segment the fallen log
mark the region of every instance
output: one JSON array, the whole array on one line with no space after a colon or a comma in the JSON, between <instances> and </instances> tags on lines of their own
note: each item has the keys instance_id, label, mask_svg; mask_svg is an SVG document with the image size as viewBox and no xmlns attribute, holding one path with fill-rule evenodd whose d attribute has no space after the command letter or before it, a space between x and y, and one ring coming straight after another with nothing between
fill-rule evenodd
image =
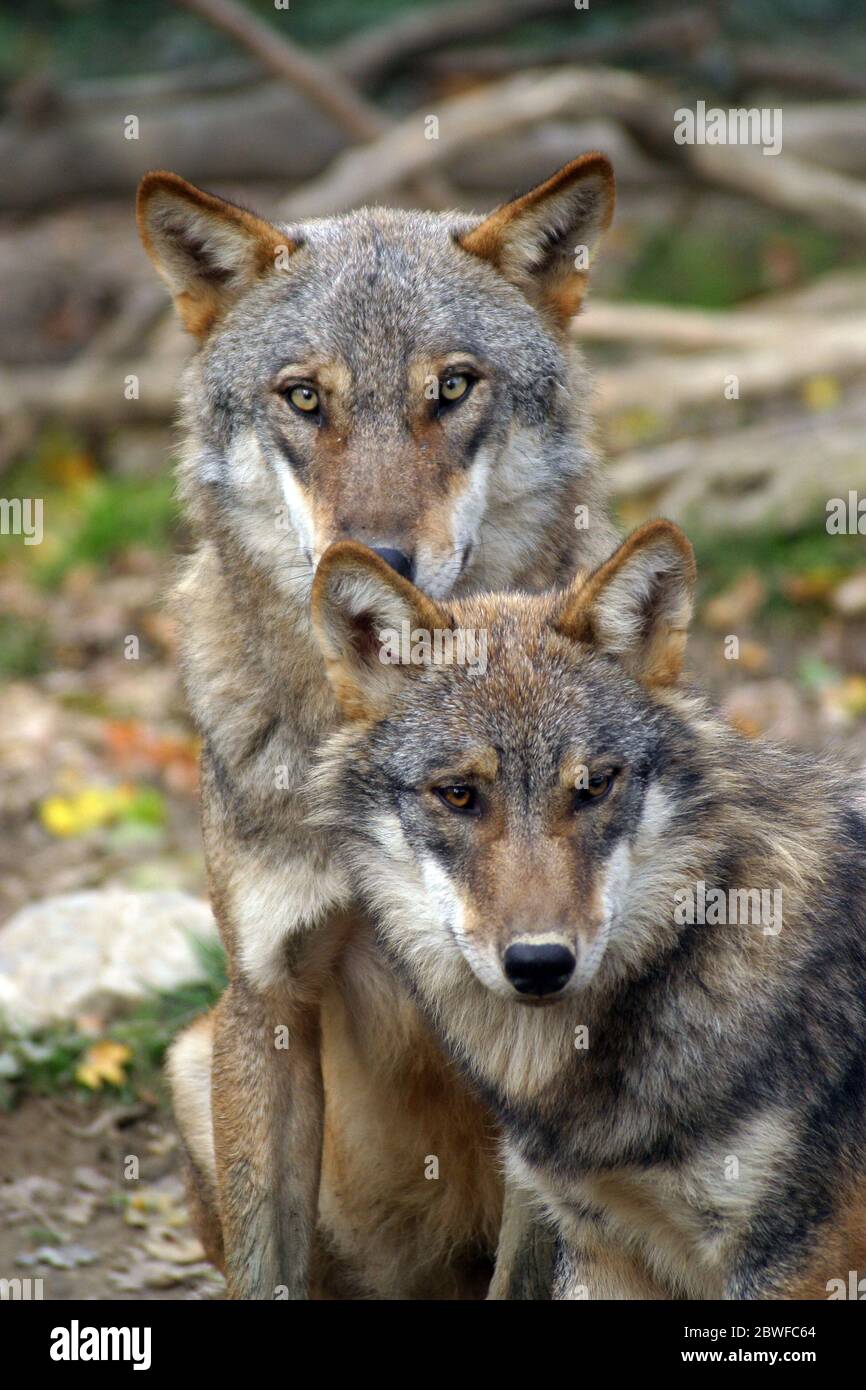
<instances>
[{"instance_id":1,"label":"fallen log","mask_svg":"<svg viewBox=\"0 0 866 1390\"><path fill-rule=\"evenodd\" d=\"M776 156L765 157L757 147L743 145L689 146L688 166L706 183L740 193L781 210L807 216L810 221L828 230L848 236L855 234L866 237L866 183L835 171L799 159L785 148Z\"/></svg>"},{"instance_id":2,"label":"fallen log","mask_svg":"<svg viewBox=\"0 0 866 1390\"><path fill-rule=\"evenodd\" d=\"M745 147L679 147L672 142L674 97L658 84L631 73L601 68L569 68L505 79L459 97L436 101L440 141L425 139L425 108L402 121L379 143L359 147L344 157L348 139L341 125L284 82L271 80L249 86L235 68L230 89L180 96L159 76L151 93L140 79L131 80L125 97L123 85L110 83L111 99L100 99L95 81L70 89L52 118L32 122L20 114L0 123L0 206L22 211L116 193L127 195L147 168L169 167L208 187L248 183L297 184L316 179L309 192L299 189L298 204L314 214L392 195L412 172L417 179L442 168L460 187L477 188L475 172L488 151L510 170L508 188L522 183L516 149L505 158L506 143L581 120L619 122L619 142L632 150L629 166L656 170L656 177L701 181L795 212L849 235L863 231L860 185L834 183L831 176L866 172L866 144L862 139L866 102L838 102L784 107L784 151L776 158L758 157L757 166ZM131 114L139 117L138 139L124 139L124 119ZM562 158L562 140L551 152L551 168ZM528 88L538 87L536 105Z\"/></svg>"},{"instance_id":3,"label":"fallen log","mask_svg":"<svg viewBox=\"0 0 866 1390\"><path fill-rule=\"evenodd\" d=\"M866 468L863 443L866 436L866 400L852 400L832 412L812 413L797 411L778 419L705 436L683 438L651 448L629 451L608 465L607 476L613 498L629 501L629 519L662 514L682 523L720 531L770 527L774 532L811 522L832 497L846 498L850 489L862 491Z\"/></svg>"},{"instance_id":4,"label":"fallen log","mask_svg":"<svg viewBox=\"0 0 866 1390\"><path fill-rule=\"evenodd\" d=\"M601 341L620 342L630 345L661 344L686 351L769 345L774 340L784 348L785 342L792 338L804 341L823 326L813 312L774 312L770 309L715 311L648 304L613 303L590 297L587 309L574 323L573 332L583 342ZM859 335L866 341L866 314L861 311L835 320L834 327L841 327L840 339L846 341ZM860 355L855 353L854 368L860 365Z\"/></svg>"},{"instance_id":5,"label":"fallen log","mask_svg":"<svg viewBox=\"0 0 866 1390\"><path fill-rule=\"evenodd\" d=\"M314 177L347 143L337 124L311 107L308 101L279 82L269 80L252 89L161 104L149 109L109 107L74 113L52 125L31 128L19 120L9 120L0 125L0 205L7 210L24 211L99 198L111 193L131 197L139 177L150 168L169 167L206 186L231 185L239 181L292 183ZM124 139L124 121L128 115L139 115L138 139Z\"/></svg>"},{"instance_id":6,"label":"fallen log","mask_svg":"<svg viewBox=\"0 0 866 1390\"><path fill-rule=\"evenodd\" d=\"M727 351L697 356L655 355L597 373L599 407L604 415L643 409L662 416L674 416L688 408L724 403L726 386L732 377L737 377L738 400L758 400L790 391L811 377L822 375L849 378L866 370L866 336L862 316L849 321L842 319L829 322L810 321L807 332L787 334L740 348L732 345Z\"/></svg>"},{"instance_id":7,"label":"fallen log","mask_svg":"<svg viewBox=\"0 0 866 1390\"><path fill-rule=\"evenodd\" d=\"M639 104L646 96L646 82L628 73L602 70L573 69L545 74L531 72L437 103L435 135L431 135L428 111L417 111L397 124L377 140L342 154L322 176L297 191L282 206L288 220L344 211L352 207L387 198L397 187L447 165L461 154L487 139L512 134L536 123L566 115L587 117L605 109L615 114Z\"/></svg>"},{"instance_id":8,"label":"fallen log","mask_svg":"<svg viewBox=\"0 0 866 1390\"><path fill-rule=\"evenodd\" d=\"M640 147L653 158L668 162L687 177L709 186L743 194L771 206L798 213L831 230L866 238L866 183L796 158L785 148L771 157L755 146L678 144L674 140L676 101L664 88L632 73L606 68L568 68L551 72L525 72L437 104L435 132L430 131L430 113L420 109L370 143L340 155L326 173L295 193L283 206L288 219L338 212L367 202L385 199L401 186L450 165L456 157L485 140L511 134L543 121L603 114L621 121Z\"/></svg>"}]
</instances>

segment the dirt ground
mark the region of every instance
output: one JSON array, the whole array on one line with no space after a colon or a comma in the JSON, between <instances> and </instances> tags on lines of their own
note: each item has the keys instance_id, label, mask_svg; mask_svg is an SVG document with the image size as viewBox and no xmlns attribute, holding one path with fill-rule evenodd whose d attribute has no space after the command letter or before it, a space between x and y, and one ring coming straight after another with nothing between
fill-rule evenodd
<instances>
[{"instance_id":1,"label":"dirt ground","mask_svg":"<svg viewBox=\"0 0 866 1390\"><path fill-rule=\"evenodd\" d=\"M73 1098L50 1099L31 1097L0 1119L0 1265L5 1277L42 1279L45 1300L88 1299L209 1299L221 1297L222 1278L207 1263L190 1227L184 1199L180 1148L170 1122L156 1110L141 1114ZM125 1176L136 1170L131 1160L137 1160L138 1179Z\"/></svg>"}]
</instances>

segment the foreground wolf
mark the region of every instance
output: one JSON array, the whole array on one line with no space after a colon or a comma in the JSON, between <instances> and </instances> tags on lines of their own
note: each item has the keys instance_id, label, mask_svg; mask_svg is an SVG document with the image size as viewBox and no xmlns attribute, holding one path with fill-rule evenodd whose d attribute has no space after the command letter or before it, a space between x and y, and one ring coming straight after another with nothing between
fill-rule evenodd
<instances>
[{"instance_id":1,"label":"foreground wolf","mask_svg":"<svg viewBox=\"0 0 866 1390\"><path fill-rule=\"evenodd\" d=\"M403 986L394 979L333 855L330 832L309 829L311 756L339 716L308 622L313 569L328 544L343 536L361 539L435 598L493 587L546 588L608 552L613 536L598 489L586 424L587 384L567 331L584 289L587 263L613 212L613 180L608 160L595 154L578 159L536 189L484 218L376 209L280 228L165 173L148 174L139 189L139 224L145 246L172 291L179 315L201 344L186 380L181 490L198 543L177 587L186 689L202 739L203 822L211 896L228 955L231 987L216 1009L182 1036L169 1059L175 1110L190 1159L202 1236L237 1298L305 1297L310 1286L325 1295L463 1297L484 1294L500 1225L501 1193L491 1118L449 1066Z\"/></svg>"},{"instance_id":2,"label":"foreground wolf","mask_svg":"<svg viewBox=\"0 0 866 1390\"><path fill-rule=\"evenodd\" d=\"M351 828L343 846L380 924L382 945L455 1059L501 1121L509 1170L554 1217L560 1249L555 1296L562 1298L822 1298L866 1273L866 821L847 777L834 767L742 739L678 682L695 574L691 547L674 525L657 521L638 531L603 565L559 595L481 597L446 605L432 603L356 544L337 545L323 559L313 589L314 620L337 694L352 721L326 746L319 779L327 818ZM407 623L412 631L487 631L487 671L483 676L453 661L386 666L379 660L380 636Z\"/></svg>"}]
</instances>

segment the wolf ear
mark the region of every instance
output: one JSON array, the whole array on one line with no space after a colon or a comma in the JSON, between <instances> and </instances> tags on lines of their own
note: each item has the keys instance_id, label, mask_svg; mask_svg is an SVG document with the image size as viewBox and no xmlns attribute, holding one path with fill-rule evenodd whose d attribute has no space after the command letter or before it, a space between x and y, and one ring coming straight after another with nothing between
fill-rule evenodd
<instances>
[{"instance_id":1,"label":"wolf ear","mask_svg":"<svg viewBox=\"0 0 866 1390\"><path fill-rule=\"evenodd\" d=\"M670 521L656 520L636 530L605 563L587 577L578 578L566 594L555 628L571 639L587 643L620 658L631 674L648 686L673 685L679 677L693 603L695 568L693 549L685 534Z\"/></svg>"},{"instance_id":2,"label":"wolf ear","mask_svg":"<svg viewBox=\"0 0 866 1390\"><path fill-rule=\"evenodd\" d=\"M145 174L140 183L137 200L137 219L142 242L155 267L171 291L179 315L187 330L203 339L219 317L254 279L277 265L280 254L287 256L297 248L278 228L246 210L199 189L173 173L156 171Z\"/></svg>"},{"instance_id":3,"label":"wolf ear","mask_svg":"<svg viewBox=\"0 0 866 1390\"><path fill-rule=\"evenodd\" d=\"M589 266L599 241L612 220L615 202L615 182L611 162L601 153L587 153L566 165L549 179L496 211L458 239L464 249L486 260L525 293L562 330L577 311L585 293Z\"/></svg>"},{"instance_id":4,"label":"wolf ear","mask_svg":"<svg viewBox=\"0 0 866 1390\"><path fill-rule=\"evenodd\" d=\"M312 623L331 685L342 711L350 719L381 717L386 713L407 675L419 668L398 660L402 633L422 629L430 632L451 627L448 615L365 546L345 540L328 547L317 568L312 589Z\"/></svg>"}]
</instances>

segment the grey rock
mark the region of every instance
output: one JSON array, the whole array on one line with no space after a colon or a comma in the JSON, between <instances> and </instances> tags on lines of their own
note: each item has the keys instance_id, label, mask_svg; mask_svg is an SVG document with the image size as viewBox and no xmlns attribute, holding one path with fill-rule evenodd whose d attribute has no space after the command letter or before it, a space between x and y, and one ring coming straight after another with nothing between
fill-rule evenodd
<instances>
[{"instance_id":1,"label":"grey rock","mask_svg":"<svg viewBox=\"0 0 866 1390\"><path fill-rule=\"evenodd\" d=\"M130 892L122 889L106 889L48 898L20 910L0 931L0 1014L19 1032L93 1013L108 1017L123 1011L154 989L169 989L202 978L202 967L194 946L195 939L212 940L217 932L211 911L205 902L181 891Z\"/></svg>"}]
</instances>

